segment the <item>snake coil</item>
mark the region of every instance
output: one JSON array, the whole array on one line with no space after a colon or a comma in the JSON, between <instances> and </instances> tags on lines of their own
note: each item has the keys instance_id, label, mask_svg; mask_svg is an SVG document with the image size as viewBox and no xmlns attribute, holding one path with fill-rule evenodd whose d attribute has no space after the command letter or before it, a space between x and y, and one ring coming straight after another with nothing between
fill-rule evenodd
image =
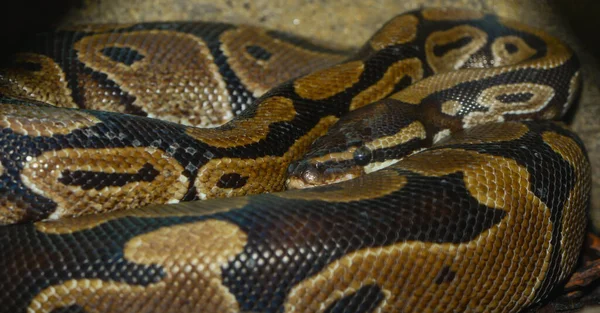
<instances>
[{"instance_id":1,"label":"snake coil","mask_svg":"<svg viewBox=\"0 0 600 313\"><path fill-rule=\"evenodd\" d=\"M386 24L354 55L321 47L289 35L246 26L194 22L83 26L39 35L0 71L0 224L0 308L2 312L467 312L515 312L540 304L573 271L583 239L590 186L590 166L581 141L563 125L549 120L561 118L573 102L580 87L579 62L571 50L555 38L517 22L479 12L451 9L424 9L399 15ZM288 187L352 180L308 189L282 191Z\"/></svg>"}]
</instances>

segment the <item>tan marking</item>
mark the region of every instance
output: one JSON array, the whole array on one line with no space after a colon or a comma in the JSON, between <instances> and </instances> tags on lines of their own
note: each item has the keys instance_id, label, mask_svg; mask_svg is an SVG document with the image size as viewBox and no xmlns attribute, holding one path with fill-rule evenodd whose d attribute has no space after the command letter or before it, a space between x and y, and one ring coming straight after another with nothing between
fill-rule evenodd
<instances>
[{"instance_id":1,"label":"tan marking","mask_svg":"<svg viewBox=\"0 0 600 313\"><path fill-rule=\"evenodd\" d=\"M2 103L0 106L0 128L10 128L14 133L22 135L49 137L55 135L65 135L75 130L94 126L101 121L94 116L81 111L49 106L33 105L25 105Z\"/></svg>"},{"instance_id":2,"label":"tan marking","mask_svg":"<svg viewBox=\"0 0 600 313\"><path fill-rule=\"evenodd\" d=\"M424 125L420 121L415 121L403 128L395 134L388 136L377 138L372 141L365 143L365 146L372 150L389 148L403 144L415 138L425 139L427 135Z\"/></svg>"},{"instance_id":3,"label":"tan marking","mask_svg":"<svg viewBox=\"0 0 600 313\"><path fill-rule=\"evenodd\" d=\"M417 32L417 27L419 23L418 18L413 15L401 15L394 18L383 26L370 40L369 42L372 48L376 51L378 51L390 46L408 43L416 38Z\"/></svg>"},{"instance_id":4,"label":"tan marking","mask_svg":"<svg viewBox=\"0 0 600 313\"><path fill-rule=\"evenodd\" d=\"M228 63L245 87L253 91L253 96L258 97L273 87L294 78L305 75L340 62L347 58L343 55L312 51L293 44L282 41L268 35L266 30L255 27L241 27L224 32L220 37L222 43L221 48L224 55L228 57ZM268 60L257 60L245 50L250 46L258 46L272 54Z\"/></svg>"},{"instance_id":5,"label":"tan marking","mask_svg":"<svg viewBox=\"0 0 600 313\"><path fill-rule=\"evenodd\" d=\"M552 68L562 65L566 61L572 56L573 52L559 40L545 32L531 27L518 21L499 17L499 21L507 27L536 36L543 40L546 44L547 50L546 56L542 59L528 61L522 64L529 66Z\"/></svg>"},{"instance_id":6,"label":"tan marking","mask_svg":"<svg viewBox=\"0 0 600 313\"><path fill-rule=\"evenodd\" d=\"M516 83L514 84L496 85L483 90L478 97L477 102L482 105L488 108L488 112L481 112L477 111L469 113L463 118L464 128L472 127L472 126L490 122L504 122L504 114L523 114L539 112L545 109L556 93L553 88L547 85L528 83ZM534 95L528 100L524 102L517 102L505 103L496 98L502 95L520 94L518 93L530 93Z\"/></svg>"},{"instance_id":7,"label":"tan marking","mask_svg":"<svg viewBox=\"0 0 600 313\"><path fill-rule=\"evenodd\" d=\"M532 304L546 274L553 248L550 244L552 234L551 213L544 203L529 190L530 180L528 171L513 160L464 150L425 151L403 160L393 166L435 176L462 171L468 189L474 197L483 204L506 211L504 219L469 242L458 244L443 244L414 241L400 242L389 246L368 248L350 253L335 261L322 270L292 288L284 305L284 312L323 312L333 303L367 285L375 285L382 289L384 299L372 312L430 312L501 311L512 312L519 308ZM435 279L445 266L456 273L453 281L436 284ZM348 189L347 194L363 191Z\"/></svg>"},{"instance_id":8,"label":"tan marking","mask_svg":"<svg viewBox=\"0 0 600 313\"><path fill-rule=\"evenodd\" d=\"M573 181L575 184L572 188L562 210L561 239L561 275L558 280L562 281L571 273L577 263L577 259L583 242L585 232L586 218L585 208L589 197L591 185L591 174L590 165L585 156L585 154L573 140L565 136L552 132L546 132L542 134L543 141L552 148L552 150L561 155L564 160L568 161L574 171Z\"/></svg>"},{"instance_id":9,"label":"tan marking","mask_svg":"<svg viewBox=\"0 0 600 313\"><path fill-rule=\"evenodd\" d=\"M295 80L294 85L295 92L301 97L312 100L322 100L333 96L349 88L359 81L360 76L364 70L364 63L361 61L354 61L346 63L340 64L308 75Z\"/></svg>"},{"instance_id":10,"label":"tan marking","mask_svg":"<svg viewBox=\"0 0 600 313\"><path fill-rule=\"evenodd\" d=\"M211 160L201 168L195 181L195 185L198 193L201 199L220 197L230 197L269 192L282 191L284 187L285 179L287 172L287 166L293 161L298 159L307 152L310 145L316 138L323 135L331 125L332 125L339 119L333 116L328 116L321 119L316 126L292 145L283 156L268 156L251 159L227 158L223 158ZM227 188L218 188L217 183L222 176L229 173L236 173L244 177L248 177L247 183L243 187L235 189Z\"/></svg>"},{"instance_id":11,"label":"tan marking","mask_svg":"<svg viewBox=\"0 0 600 313\"><path fill-rule=\"evenodd\" d=\"M161 150L141 147L139 148L67 149L46 152L26 162L21 173L21 178L24 184L34 192L58 203L55 212L48 218L55 219L65 216L76 216L88 214L135 208L150 204L176 203L186 194L189 183L188 178L182 175L184 168L172 157ZM159 173L153 181L136 181L120 186L110 186L97 190L93 188L86 190L79 186L64 185L59 180L65 170L74 171L90 171L102 173L110 173L135 174L146 164L150 164Z\"/></svg>"},{"instance_id":12,"label":"tan marking","mask_svg":"<svg viewBox=\"0 0 600 313\"><path fill-rule=\"evenodd\" d=\"M79 73L77 83L82 98L85 99L86 107L93 110L106 111L121 113L126 113L126 107L123 103L123 101L119 94L106 90L103 87L98 81L94 79L92 73Z\"/></svg>"},{"instance_id":13,"label":"tan marking","mask_svg":"<svg viewBox=\"0 0 600 313\"><path fill-rule=\"evenodd\" d=\"M527 65L517 65L495 68L489 68L484 70L472 68L463 69L449 73L441 73L424 79L413 84L389 97L396 100L402 101L409 104L420 104L423 99L432 94L440 91L452 88L462 83L481 80L509 72L531 68L537 68L537 66Z\"/></svg>"},{"instance_id":14,"label":"tan marking","mask_svg":"<svg viewBox=\"0 0 600 313\"><path fill-rule=\"evenodd\" d=\"M186 133L192 137L203 142L216 147L225 148L247 145L258 142L266 138L270 130L270 125L277 122L290 121L296 116L296 112L293 103L292 99L277 96L264 99L257 108L255 115L249 118L238 118L221 127L207 129L190 127L186 129Z\"/></svg>"},{"instance_id":15,"label":"tan marking","mask_svg":"<svg viewBox=\"0 0 600 313\"><path fill-rule=\"evenodd\" d=\"M484 18L484 13L479 11L458 9L459 8L424 8L421 12L424 19L435 21L448 21L471 20L475 20Z\"/></svg>"},{"instance_id":16,"label":"tan marking","mask_svg":"<svg viewBox=\"0 0 600 313\"><path fill-rule=\"evenodd\" d=\"M316 191L313 189L305 189L291 190L281 193L274 193L274 195L287 199L310 200L318 200L332 202L349 202L382 197L402 188L407 182L406 177L400 175L393 171L387 171L383 170L371 175L364 175L352 180L347 181L337 184L320 187L328 191Z\"/></svg>"},{"instance_id":17,"label":"tan marking","mask_svg":"<svg viewBox=\"0 0 600 313\"><path fill-rule=\"evenodd\" d=\"M446 128L437 132L434 136L432 141L434 145L435 144L451 135L451 130Z\"/></svg>"},{"instance_id":18,"label":"tan marking","mask_svg":"<svg viewBox=\"0 0 600 313\"><path fill-rule=\"evenodd\" d=\"M460 102L453 100L449 100L442 103L441 108L442 113L452 116L456 116L460 111L462 109L462 105Z\"/></svg>"},{"instance_id":19,"label":"tan marking","mask_svg":"<svg viewBox=\"0 0 600 313\"><path fill-rule=\"evenodd\" d=\"M347 150L340 152L333 152L322 156L316 157L309 159L310 164L324 163L328 161L340 161L349 160L353 159L354 152L356 151L357 147L353 146L351 148L350 146Z\"/></svg>"},{"instance_id":20,"label":"tan marking","mask_svg":"<svg viewBox=\"0 0 600 313\"><path fill-rule=\"evenodd\" d=\"M466 25L457 26L445 31L438 31L431 34L426 40L425 49L427 60L435 73L447 72L460 69L472 55L484 46L487 40L487 33L472 26ZM434 47L446 45L467 37L472 38L471 42L459 48L451 50L439 57L434 54Z\"/></svg>"},{"instance_id":21,"label":"tan marking","mask_svg":"<svg viewBox=\"0 0 600 313\"><path fill-rule=\"evenodd\" d=\"M124 259L134 263L145 265L160 265L165 272L165 277L159 282L147 286L129 285L125 283L95 279L73 279L54 286L47 287L36 295L29 305L28 310L38 312L51 312L56 309L76 305L81 306L86 312L93 313L156 311L168 313L193 312L240 312L236 298L222 282L222 269L238 254L242 252L248 236L237 226L223 221L209 220L187 224L164 227L146 234L135 237L124 245Z\"/></svg>"},{"instance_id":22,"label":"tan marking","mask_svg":"<svg viewBox=\"0 0 600 313\"><path fill-rule=\"evenodd\" d=\"M354 110L363 106L382 99L387 96L393 91L395 86L400 80L406 76L409 76L413 82L420 80L423 76L423 70L421 61L417 58L411 58L396 62L389 67L387 69L383 76L379 81L365 89L352 99L350 110Z\"/></svg>"},{"instance_id":23,"label":"tan marking","mask_svg":"<svg viewBox=\"0 0 600 313\"><path fill-rule=\"evenodd\" d=\"M560 115L564 115L571 106L573 103L576 96L580 90L581 88L581 82L582 82L581 78L580 71L577 71L570 80L568 93L567 102L566 104L563 108Z\"/></svg>"},{"instance_id":24,"label":"tan marking","mask_svg":"<svg viewBox=\"0 0 600 313\"><path fill-rule=\"evenodd\" d=\"M27 210L23 204L9 200L5 198L0 198L0 226L14 224L22 221L26 214Z\"/></svg>"},{"instance_id":25,"label":"tan marking","mask_svg":"<svg viewBox=\"0 0 600 313\"><path fill-rule=\"evenodd\" d=\"M31 53L20 53L15 56L14 63L31 63L39 65L41 68L37 71L33 71L20 68L10 68L0 70L0 94L26 98L42 102L61 107L78 108L71 97L72 93L67 84L65 74L59 65L51 58L43 55Z\"/></svg>"},{"instance_id":26,"label":"tan marking","mask_svg":"<svg viewBox=\"0 0 600 313\"><path fill-rule=\"evenodd\" d=\"M165 205L152 205L137 209L118 211L102 214L86 215L75 218L68 218L56 220L40 222L36 222L34 225L37 231L43 232L49 234L69 234L94 228L105 223L127 217L158 218L184 216L205 216L241 208L248 203L248 199L243 197L233 197L235 198L218 199L207 201L194 201Z\"/></svg>"},{"instance_id":27,"label":"tan marking","mask_svg":"<svg viewBox=\"0 0 600 313\"><path fill-rule=\"evenodd\" d=\"M455 133L451 136L447 136L439 141L435 142L434 146L438 146L456 144L476 144L509 141L518 139L525 135L529 130L527 126L521 123L511 122L507 122L505 123L494 123L482 125L474 125L476 128Z\"/></svg>"},{"instance_id":28,"label":"tan marking","mask_svg":"<svg viewBox=\"0 0 600 313\"><path fill-rule=\"evenodd\" d=\"M74 44L80 60L87 66L97 71L107 74L109 79L116 82L122 90L135 98L134 104L147 112L149 117L153 117L182 124L202 126L219 125L232 118L231 108L227 89L209 50L205 43L193 35L174 31L155 30L123 32L89 35ZM95 95L85 100L86 106L93 109L95 105L104 106L106 101L114 102L116 98L112 95L112 91L102 84L86 84L87 89L84 95ZM101 52L108 47L119 47L132 49L143 55L142 59L135 62L130 66L113 60Z\"/></svg>"},{"instance_id":29,"label":"tan marking","mask_svg":"<svg viewBox=\"0 0 600 313\"><path fill-rule=\"evenodd\" d=\"M525 61L531 57L536 54L536 50L530 47L522 38L515 36L505 36L496 39L491 45L491 49L493 57L494 62L494 66L505 66L519 63ZM506 48L507 43L516 46L517 50L516 52L510 53Z\"/></svg>"}]
</instances>

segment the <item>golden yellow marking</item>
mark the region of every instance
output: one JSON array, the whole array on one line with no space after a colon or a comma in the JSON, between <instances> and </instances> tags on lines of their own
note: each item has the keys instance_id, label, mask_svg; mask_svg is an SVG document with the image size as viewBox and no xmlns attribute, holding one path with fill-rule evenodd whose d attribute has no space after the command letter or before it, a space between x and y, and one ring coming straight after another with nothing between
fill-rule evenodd
<instances>
[{"instance_id":1,"label":"golden yellow marking","mask_svg":"<svg viewBox=\"0 0 600 313\"><path fill-rule=\"evenodd\" d=\"M8 225L23 221L22 220L28 211L24 207L17 202L12 201L5 198L0 198L0 225Z\"/></svg>"},{"instance_id":2,"label":"golden yellow marking","mask_svg":"<svg viewBox=\"0 0 600 313\"><path fill-rule=\"evenodd\" d=\"M274 193L274 195L287 199L310 200L318 200L332 202L349 202L382 197L402 188L407 182L406 177L400 175L393 171L387 171L383 170L373 174L361 176L353 180L343 182L338 184L321 187L321 191L316 191L313 189L307 189L291 190L281 193Z\"/></svg>"},{"instance_id":3,"label":"golden yellow marking","mask_svg":"<svg viewBox=\"0 0 600 313\"><path fill-rule=\"evenodd\" d=\"M467 25L457 26L445 31L438 31L431 34L426 40L425 47L426 57L430 65L435 73L454 71L460 69L471 56L473 54L483 47L487 41L487 33L475 27ZM434 47L439 46L448 45L461 39L470 37L472 39L469 43L459 48L453 49L438 57L434 53Z\"/></svg>"},{"instance_id":4,"label":"golden yellow marking","mask_svg":"<svg viewBox=\"0 0 600 313\"><path fill-rule=\"evenodd\" d=\"M158 218L182 216L205 216L241 208L248 203L248 199L243 197L233 197L235 198L217 199L206 201L194 201L165 205L152 205L137 209L131 210L125 210L102 214L80 216L79 218L62 219L51 221L38 222L34 224L37 231L43 232L49 234L67 234L90 229L111 221L129 217L154 218Z\"/></svg>"},{"instance_id":5,"label":"golden yellow marking","mask_svg":"<svg viewBox=\"0 0 600 313\"><path fill-rule=\"evenodd\" d=\"M551 101L555 94L554 90L551 86L531 83L517 83L513 84L497 85L483 90L478 97L477 102L482 105L488 108L488 112L472 112L466 115L463 119L463 127L467 128L472 126L490 122L504 122L504 114L522 114L539 112L546 108L547 104ZM514 102L506 103L496 99L503 95L520 94L522 93L529 93L533 96L524 102Z\"/></svg>"},{"instance_id":6,"label":"golden yellow marking","mask_svg":"<svg viewBox=\"0 0 600 313\"><path fill-rule=\"evenodd\" d=\"M536 50L530 47L522 38L515 36L505 36L496 39L492 44L491 47L494 62L494 66L505 66L519 63L524 61L536 54ZM513 45L518 51L512 52L507 50L506 45Z\"/></svg>"},{"instance_id":7,"label":"golden yellow marking","mask_svg":"<svg viewBox=\"0 0 600 313\"><path fill-rule=\"evenodd\" d=\"M54 62L54 60L47 56L31 53L20 53L15 56L14 62L23 64L32 63L40 66L40 70L29 70L22 68L12 68L0 70L0 94L26 98L51 104L59 107L78 108L71 96L72 93L67 84L65 74L59 65Z\"/></svg>"},{"instance_id":8,"label":"golden yellow marking","mask_svg":"<svg viewBox=\"0 0 600 313\"><path fill-rule=\"evenodd\" d=\"M256 113L251 118L239 118L221 127L207 129L190 127L185 130L187 134L196 139L213 146L223 148L242 146L258 142L266 138L269 133L270 125L277 122L290 121L296 116L296 112L293 103L292 99L277 96L264 99L256 109Z\"/></svg>"},{"instance_id":9,"label":"golden yellow marking","mask_svg":"<svg viewBox=\"0 0 600 313\"><path fill-rule=\"evenodd\" d=\"M400 161L393 167L411 170L427 175L437 176L460 171L464 173L464 180L471 194L481 203L507 212L504 219L469 242L457 244L446 243L442 244L413 241L400 242L389 246L368 248L350 253L333 262L318 273L294 286L288 296L284 305L284 312L324 312L331 304L367 285L375 285L381 288L384 299L373 312L431 312L500 311L513 312L518 308L532 304L548 269L553 247L550 243L552 234L551 211L528 188L530 184L528 171L513 160L464 150L425 151ZM439 284L435 282L436 273L440 273L445 266L456 273L454 279Z\"/></svg>"},{"instance_id":10,"label":"golden yellow marking","mask_svg":"<svg viewBox=\"0 0 600 313\"><path fill-rule=\"evenodd\" d=\"M476 128L453 134L451 137L446 137L435 143L435 146L458 144L473 144L490 143L508 141L519 139L529 131L529 130L525 124L514 122L508 122L504 123L494 123L482 125L475 125Z\"/></svg>"},{"instance_id":11,"label":"golden yellow marking","mask_svg":"<svg viewBox=\"0 0 600 313\"><path fill-rule=\"evenodd\" d=\"M417 34L417 27L419 22L418 18L413 15L401 15L394 18L383 26L370 40L369 42L372 48L376 51L378 51L390 46L407 43L415 39Z\"/></svg>"},{"instance_id":12,"label":"golden yellow marking","mask_svg":"<svg viewBox=\"0 0 600 313\"><path fill-rule=\"evenodd\" d=\"M456 116L460 111L462 109L462 105L460 102L453 100L449 100L442 103L441 108L442 113L452 116Z\"/></svg>"},{"instance_id":13,"label":"golden yellow marking","mask_svg":"<svg viewBox=\"0 0 600 313\"><path fill-rule=\"evenodd\" d=\"M574 268L584 239L586 220L585 208L589 197L591 185L591 171L589 163L580 147L571 139L565 136L552 132L546 132L542 134L543 141L569 163L574 171L574 177L572 177L574 184L564 205L562 210L561 241L561 275L559 280L563 281Z\"/></svg>"},{"instance_id":14,"label":"golden yellow marking","mask_svg":"<svg viewBox=\"0 0 600 313\"><path fill-rule=\"evenodd\" d=\"M415 121L403 128L395 134L388 136L377 138L372 141L365 143L365 146L372 150L389 148L403 144L415 138L425 139L427 134L424 126L421 122Z\"/></svg>"},{"instance_id":15,"label":"golden yellow marking","mask_svg":"<svg viewBox=\"0 0 600 313\"><path fill-rule=\"evenodd\" d=\"M0 128L10 128L14 133L22 135L51 137L53 135L66 135L74 130L93 126L102 121L93 116L81 111L67 109L49 106L25 105L2 103L0 106Z\"/></svg>"},{"instance_id":16,"label":"golden yellow marking","mask_svg":"<svg viewBox=\"0 0 600 313\"><path fill-rule=\"evenodd\" d=\"M133 104L140 107L152 117L188 125L206 126L222 124L232 118L231 107L225 82L222 78L206 44L194 35L173 31L155 30L110 33L87 36L74 44L80 60L87 66L97 71L107 74L108 78L114 81L128 94L135 97ZM101 84L86 83L84 93L86 106L94 109L98 106L117 106L119 98L112 95L112 91ZM102 52L105 48L129 48L137 52L142 58L130 65L113 60Z\"/></svg>"},{"instance_id":17,"label":"golden yellow marking","mask_svg":"<svg viewBox=\"0 0 600 313\"><path fill-rule=\"evenodd\" d=\"M423 18L428 20L437 21L448 21L471 20L481 19L484 17L484 13L479 11L458 9L459 8L426 8L421 11Z\"/></svg>"},{"instance_id":18,"label":"golden yellow marking","mask_svg":"<svg viewBox=\"0 0 600 313\"><path fill-rule=\"evenodd\" d=\"M546 44L547 49L546 56L542 59L528 61L522 64L537 67L553 68L561 65L571 57L573 53L569 48L556 38L543 31L536 29L514 20L499 17L499 21L505 26L522 32L529 33L542 39Z\"/></svg>"},{"instance_id":19,"label":"golden yellow marking","mask_svg":"<svg viewBox=\"0 0 600 313\"><path fill-rule=\"evenodd\" d=\"M269 192L282 191L284 187L285 179L287 172L287 167L292 161L296 160L306 153L311 143L317 138L323 135L331 125L339 119L333 116L328 116L321 119L314 128L302 137L297 140L283 156L266 156L253 159L225 158L215 159L210 161L200 169L197 177L195 183L199 197L203 199L219 197L230 197ZM230 173L236 173L243 177L248 177L246 184L240 188L235 189L229 188L221 188L216 185L221 176Z\"/></svg>"},{"instance_id":20,"label":"golden yellow marking","mask_svg":"<svg viewBox=\"0 0 600 313\"><path fill-rule=\"evenodd\" d=\"M254 96L258 97L273 87L296 77L302 76L343 61L347 57L342 55L311 51L296 45L279 40L268 35L264 29L253 27L240 27L225 32L220 36L222 53L227 56L229 65L247 88L252 91ZM249 46L258 46L271 54L268 60L257 59L246 51Z\"/></svg>"},{"instance_id":21,"label":"golden yellow marking","mask_svg":"<svg viewBox=\"0 0 600 313\"><path fill-rule=\"evenodd\" d=\"M74 279L43 289L31 302L27 310L43 313L50 312L58 308L77 305L90 313L101 313L132 311L156 311L168 313L191 312L219 312L232 313L240 311L236 298L222 282L222 270L233 257L242 252L248 236L237 226L224 221L210 220L187 224L164 227L149 233L135 237L124 245L124 258L128 261L144 265L160 265L165 272L165 276L162 281L145 286L131 285L124 283L94 279Z\"/></svg>"},{"instance_id":22,"label":"golden yellow marking","mask_svg":"<svg viewBox=\"0 0 600 313\"><path fill-rule=\"evenodd\" d=\"M139 148L66 149L46 152L26 162L21 173L21 178L24 184L34 192L58 203L55 212L48 218L55 219L65 216L77 216L87 214L135 208L150 204L174 203L180 200L186 193L190 183L187 177L183 176L183 168L173 157L158 149ZM78 185L65 185L59 181L65 171L89 171L103 173L135 174L146 166L150 165L158 173L153 181L136 181L120 186L107 186L97 190L96 188L84 189Z\"/></svg>"},{"instance_id":23,"label":"golden yellow marking","mask_svg":"<svg viewBox=\"0 0 600 313\"><path fill-rule=\"evenodd\" d=\"M295 80L294 85L295 92L301 97L312 100L322 100L335 95L349 88L359 81L361 75L364 70L364 63L361 61L351 61L351 62L340 64L308 75Z\"/></svg>"},{"instance_id":24,"label":"golden yellow marking","mask_svg":"<svg viewBox=\"0 0 600 313\"><path fill-rule=\"evenodd\" d=\"M396 62L389 67L379 81L365 89L352 99L350 110L354 110L368 104L372 103L389 95L393 91L396 84L404 77L409 76L413 82L420 80L423 76L423 70L421 61L417 58L411 58Z\"/></svg>"}]
</instances>

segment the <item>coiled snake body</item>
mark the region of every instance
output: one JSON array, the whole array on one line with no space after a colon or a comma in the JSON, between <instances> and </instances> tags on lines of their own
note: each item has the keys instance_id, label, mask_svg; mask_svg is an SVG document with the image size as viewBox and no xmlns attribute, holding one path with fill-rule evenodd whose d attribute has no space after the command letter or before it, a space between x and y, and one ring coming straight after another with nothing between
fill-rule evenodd
<instances>
[{"instance_id":1,"label":"coiled snake body","mask_svg":"<svg viewBox=\"0 0 600 313\"><path fill-rule=\"evenodd\" d=\"M567 47L549 35L513 21L476 12L447 9L426 9L400 15L388 22L358 52L349 57L279 33L249 27L199 23L165 23L93 26L40 35L29 49L17 55L0 74L0 221L8 226L0 227L0 312L515 312L541 303L573 270L583 238L590 181L589 165L582 142L561 124L547 120L561 118L573 101L580 85L578 60ZM362 176L352 164L354 180L320 187L276 193L165 205L182 201L283 191L288 171L310 168L337 182L343 173L324 170L310 161L287 167L306 153L311 143L348 112L375 112L359 108L376 101L406 113L393 127L365 122L384 137L349 142L351 150L336 149L309 154L326 161L348 161L359 146L368 148L372 162L384 163L397 150L404 157L395 165ZM234 115L232 122L216 128L198 128L222 123ZM291 180L289 186L306 184Z\"/></svg>"}]
</instances>

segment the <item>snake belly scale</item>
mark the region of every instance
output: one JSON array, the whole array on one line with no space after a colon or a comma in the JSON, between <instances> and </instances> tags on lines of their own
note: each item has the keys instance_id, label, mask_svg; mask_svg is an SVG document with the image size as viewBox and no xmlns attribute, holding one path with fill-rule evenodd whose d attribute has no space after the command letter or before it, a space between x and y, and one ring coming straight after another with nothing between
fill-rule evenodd
<instances>
[{"instance_id":1,"label":"snake belly scale","mask_svg":"<svg viewBox=\"0 0 600 313\"><path fill-rule=\"evenodd\" d=\"M25 312L515 312L541 304L573 271L583 239L590 185L589 163L582 143L565 125L549 120L561 118L576 98L580 86L579 63L572 51L555 38L517 22L477 12L451 9L424 9L397 16L387 23L355 54L325 49L287 35L250 27L200 23L165 23L88 26L39 36L27 51L17 54L0 73L0 222L7 225L0 227L0 311ZM370 142L372 147L409 144L407 156L392 166L344 182L308 189L283 191L289 164L303 157L312 143L340 119L378 101L419 113L402 117L401 128L410 129L411 139L389 133ZM331 152L346 158L342 150Z\"/></svg>"}]
</instances>

